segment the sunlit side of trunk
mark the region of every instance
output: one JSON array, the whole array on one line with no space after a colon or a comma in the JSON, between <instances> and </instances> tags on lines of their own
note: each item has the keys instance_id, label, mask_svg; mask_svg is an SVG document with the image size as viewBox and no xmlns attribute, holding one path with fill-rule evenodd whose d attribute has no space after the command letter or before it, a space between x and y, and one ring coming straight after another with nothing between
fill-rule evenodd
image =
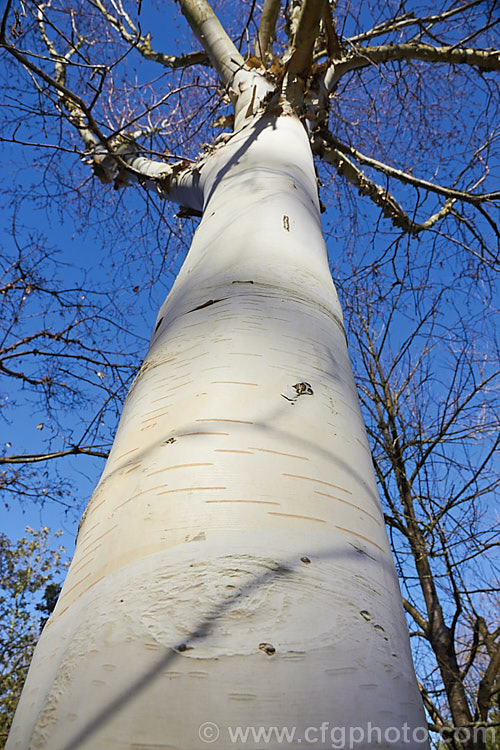
<instances>
[{"instance_id":1,"label":"sunlit side of trunk","mask_svg":"<svg viewBox=\"0 0 500 750\"><path fill-rule=\"evenodd\" d=\"M208 746L199 725L210 721L218 726L217 750L235 747L227 727L294 727L303 747L332 748L332 740L318 727L380 727L426 726L414 677L400 597L346 347L340 308L331 278L320 223L315 175L306 132L294 116L276 119L261 119L238 133L205 164L200 178L205 211L183 268L158 317L149 352L127 399L111 454L83 519L74 558L60 600L39 644L7 748L66 749L174 748L196 750ZM282 747L282 742L248 741L252 749ZM404 748L425 747L411 740Z\"/></svg>"}]
</instances>

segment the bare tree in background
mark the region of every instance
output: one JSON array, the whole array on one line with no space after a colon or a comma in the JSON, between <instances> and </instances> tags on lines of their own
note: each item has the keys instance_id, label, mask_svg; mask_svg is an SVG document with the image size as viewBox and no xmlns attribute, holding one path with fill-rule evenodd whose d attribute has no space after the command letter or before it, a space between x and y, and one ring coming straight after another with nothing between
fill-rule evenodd
<instances>
[{"instance_id":1,"label":"bare tree in background","mask_svg":"<svg viewBox=\"0 0 500 750\"><path fill-rule=\"evenodd\" d=\"M20 503L52 500L66 508L72 507L71 489L66 482L40 472L43 462L64 456L87 455L106 457L109 446L103 428L109 414L116 415L135 369L130 359L133 354L133 342L129 341L130 349L125 355L119 348L122 338L123 310L119 311L109 294L96 288L87 289L81 277L76 285L69 288L59 276L61 269L56 252L47 251L45 238L31 235L26 246L18 246L13 254L5 245L1 265L1 321L0 370L5 384L8 378L13 386L6 391L0 413L8 432L19 398L30 399L37 431L44 435L50 434L46 451L14 454L10 442L3 444L0 459L0 485L5 496ZM80 409L90 416L85 422L74 419L71 432L61 424L61 413L74 413Z\"/></svg>"},{"instance_id":2,"label":"bare tree in background","mask_svg":"<svg viewBox=\"0 0 500 750\"><path fill-rule=\"evenodd\" d=\"M341 287L350 326L348 336L356 351L356 376L374 459L374 463L409 620L420 687L432 727L450 740L450 708L463 711L463 726L488 726L488 717L498 694L498 576L494 554L498 546L498 520L493 502L499 483L493 460L498 449L498 392L494 385L498 377L497 356L493 339L495 310L488 283L456 279L454 287L429 274L427 264L402 253L398 260L394 258L344 277ZM492 732L497 726L497 718L491 717ZM474 299L478 295L482 301L479 309ZM461 747L457 738L450 746Z\"/></svg>"},{"instance_id":3,"label":"bare tree in background","mask_svg":"<svg viewBox=\"0 0 500 750\"><path fill-rule=\"evenodd\" d=\"M384 655L384 639L401 644L397 614L389 626L374 600L362 607L361 589L378 578L370 562L383 542L365 528L373 501L359 499L371 481L361 432L355 434L356 407L345 365L336 304L323 274L313 182L317 179L327 212L330 253L347 315L347 329L377 477L411 627L420 688L431 727L457 748L481 748L498 692L499 645L494 612L496 527L489 501L497 485L491 465L498 433L492 344L493 278L498 259L498 228L495 222L498 71L493 3L351 5L310 0L258 4L216 5L217 18L205 3L185 0L154 12L140 3L7 3L1 31L10 94L2 110L2 139L46 153L38 200L65 207L70 197L80 221L109 237L126 225L124 263L147 263L141 251L159 239L161 266L166 238L179 234L178 222L202 216L189 258L158 318L150 352L129 397L122 426L142 420L135 436L123 426L81 529L78 554L34 670L48 683L34 713L27 697L19 718L35 741L69 747L131 741L123 711L152 725L153 739L139 721L137 742L161 738L164 717L148 718L144 702L154 706L158 671L190 669L189 656L217 659L217 634L234 626L236 599L255 605L253 587L281 596L287 584L301 586L315 565L334 579L347 604L335 626L353 630L340 647L359 651L364 621L372 629L355 664L337 665L338 685L328 678L309 687L304 662L288 673L279 658L297 652L303 620L295 611L279 646L264 638L234 676L215 676L210 720L244 682L255 682L239 700L248 702L233 724L319 724L324 720L348 726L381 719L381 672L376 657L368 668L377 692L364 701L364 715L351 708L352 699L369 681L363 648ZM237 587L233 599L217 589L193 593L182 621L161 637L153 616L147 632L168 650L165 664L134 653L127 656L136 671L109 688L105 712L98 691L72 728L48 720L68 668L77 676L57 712L72 711L71 696L85 692L85 669L99 670L98 661L77 662L76 645L122 611L100 582L106 570L115 573L113 595L132 580L145 578L142 567L132 576L133 541L114 520L135 477L181 468L185 475L153 487L196 508L182 523L173 510L169 528L146 533L150 554L175 546L166 571L181 542L202 538L189 568ZM262 417L257 396L231 396L231 385L259 386L258 371L240 364L208 383L201 365L191 363L192 387L173 381L191 350L205 357L203 343L213 335L213 342L238 341L220 354L221 365L238 356L268 356L267 390L276 387L280 407ZM76 362L119 370L118 362L95 344L84 314L77 321L88 341L67 327L60 331ZM330 522L344 540L328 549L357 551L347 571L324 560L316 524ZM159 354L174 357L162 376L169 394L180 388L167 418L150 404ZM291 307L296 299L329 311L333 326L321 334L320 318L312 325L283 305L284 327L271 288ZM391 682L391 712L382 727L397 726L412 689L396 697L405 666ZM169 55L178 24L177 5L199 40ZM256 425L256 415L281 433L267 444L260 433L227 432L232 423ZM127 521L134 536L150 510L152 489L143 478L141 503ZM153 452L170 446L175 456L128 458L156 429ZM220 528L241 528L249 524L233 542L252 563L247 565L216 536ZM89 596L101 597L96 622L73 631ZM2 360L5 374L14 375L17 350L27 357L23 330ZM213 451L242 454L238 464L217 464L218 483L208 469ZM68 639L58 675L51 673L50 643L63 637ZM260 502L276 508L238 518L228 504ZM55 452L100 452L99 432L93 438ZM297 677L302 699L292 690L273 714L273 696ZM252 628L260 634L275 605L271 596ZM176 728L178 742L198 747L193 728ZM138 594L125 619L133 621L149 602ZM241 481L228 500L222 491L235 470ZM107 535L106 550L96 552L91 528ZM189 569L173 583L174 591L189 587L193 573ZM239 577L215 561L225 548ZM47 381L22 371L32 386L46 391ZM198 436L204 447L180 449L187 436ZM276 546L262 569L268 532ZM91 557L92 566L83 585L79 570ZM320 605L312 601L305 610L315 622ZM256 493L254 476L273 477ZM360 517L352 516L352 497L364 507ZM132 635L126 629L113 636L117 645ZM360 564L365 583L354 593ZM204 507L196 505L197 490L205 491ZM306 538L314 552L299 554ZM312 174L311 151L316 158L317 178ZM198 695L194 677L188 694ZM418 726L418 707L409 724ZM24 459L5 455L5 463Z\"/></svg>"}]
</instances>

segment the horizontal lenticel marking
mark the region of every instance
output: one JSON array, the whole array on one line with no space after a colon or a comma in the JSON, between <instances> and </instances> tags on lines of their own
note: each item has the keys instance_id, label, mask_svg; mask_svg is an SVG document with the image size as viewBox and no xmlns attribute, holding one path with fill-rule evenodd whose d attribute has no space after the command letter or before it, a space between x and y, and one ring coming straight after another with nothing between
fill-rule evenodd
<instances>
[{"instance_id":1,"label":"horizontal lenticel marking","mask_svg":"<svg viewBox=\"0 0 500 750\"><path fill-rule=\"evenodd\" d=\"M327 497L347 505L365 514L375 521L379 526L381 525L380 520L370 513L359 506L355 505L355 504L340 498L333 496L328 493L324 493L317 490L314 490L315 494L322 496Z\"/></svg>"},{"instance_id":2,"label":"horizontal lenticel marking","mask_svg":"<svg viewBox=\"0 0 500 750\"><path fill-rule=\"evenodd\" d=\"M253 424L253 422L249 421L231 419L217 418L199 418L194 421L199 422L217 422L234 423L249 424Z\"/></svg>"},{"instance_id":3,"label":"horizontal lenticel marking","mask_svg":"<svg viewBox=\"0 0 500 750\"><path fill-rule=\"evenodd\" d=\"M244 454L253 455L251 451L244 450L230 449L214 449L214 452L235 453L233 454Z\"/></svg>"},{"instance_id":4,"label":"horizontal lenticel marking","mask_svg":"<svg viewBox=\"0 0 500 750\"><path fill-rule=\"evenodd\" d=\"M297 475L289 473L283 473L283 476L287 476L293 478L303 479L311 481L322 484L339 490L345 492L350 495L352 495L352 492L346 489L334 484L321 480L311 477L301 475Z\"/></svg>"},{"instance_id":5,"label":"horizontal lenticel marking","mask_svg":"<svg viewBox=\"0 0 500 750\"><path fill-rule=\"evenodd\" d=\"M177 437L193 436L197 435L216 436L229 436L229 433L223 432L205 432L201 432L180 433Z\"/></svg>"},{"instance_id":6,"label":"horizontal lenticel marking","mask_svg":"<svg viewBox=\"0 0 500 750\"><path fill-rule=\"evenodd\" d=\"M192 467L203 466L214 466L213 462L201 462L197 463L190 463L165 467L149 473L146 475L151 476L167 471L175 469Z\"/></svg>"},{"instance_id":7,"label":"horizontal lenticel marking","mask_svg":"<svg viewBox=\"0 0 500 750\"><path fill-rule=\"evenodd\" d=\"M264 452L272 454L295 458L308 461L310 459L307 457L301 456L284 452L268 449L253 447L249 446L250 450L255 450L260 452Z\"/></svg>"},{"instance_id":8,"label":"horizontal lenticel marking","mask_svg":"<svg viewBox=\"0 0 500 750\"><path fill-rule=\"evenodd\" d=\"M310 520L323 523L326 523L326 520L313 517L309 517L301 515L283 513L281 512L268 511L268 515L273 515L301 519Z\"/></svg>"},{"instance_id":9,"label":"horizontal lenticel marking","mask_svg":"<svg viewBox=\"0 0 500 750\"><path fill-rule=\"evenodd\" d=\"M239 381L212 381L212 384L233 384L242 385L253 386L257 386L260 384L247 382Z\"/></svg>"},{"instance_id":10,"label":"horizontal lenticel marking","mask_svg":"<svg viewBox=\"0 0 500 750\"><path fill-rule=\"evenodd\" d=\"M206 500L205 503L243 503L262 504L279 506L281 503L273 501L249 500L222 500Z\"/></svg>"},{"instance_id":11,"label":"horizontal lenticel marking","mask_svg":"<svg viewBox=\"0 0 500 750\"><path fill-rule=\"evenodd\" d=\"M388 552L382 548L371 539L357 533L352 530L336 525L335 528L350 534L357 537L370 544L374 546L382 552L384 553Z\"/></svg>"},{"instance_id":12,"label":"horizontal lenticel marking","mask_svg":"<svg viewBox=\"0 0 500 750\"><path fill-rule=\"evenodd\" d=\"M228 487L184 487L182 488L172 489L168 490L158 493L160 495L173 493L177 492L198 491L221 490L226 490Z\"/></svg>"}]
</instances>

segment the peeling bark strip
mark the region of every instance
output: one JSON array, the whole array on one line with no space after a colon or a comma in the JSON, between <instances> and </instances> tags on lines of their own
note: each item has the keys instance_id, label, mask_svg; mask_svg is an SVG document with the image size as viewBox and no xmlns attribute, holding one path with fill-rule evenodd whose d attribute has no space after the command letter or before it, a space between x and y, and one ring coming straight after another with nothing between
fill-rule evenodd
<instances>
[{"instance_id":1,"label":"peeling bark strip","mask_svg":"<svg viewBox=\"0 0 500 750\"><path fill-rule=\"evenodd\" d=\"M304 395L313 395L313 390L310 384L306 382L301 382L295 384L286 390L287 391L281 393L281 396L292 403L296 401L299 396Z\"/></svg>"}]
</instances>

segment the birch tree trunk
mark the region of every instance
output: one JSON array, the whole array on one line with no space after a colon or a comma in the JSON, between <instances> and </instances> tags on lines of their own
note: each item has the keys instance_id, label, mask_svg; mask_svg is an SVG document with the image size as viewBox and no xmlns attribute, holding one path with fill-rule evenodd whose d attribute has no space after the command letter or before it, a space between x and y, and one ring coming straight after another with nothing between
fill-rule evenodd
<instances>
[{"instance_id":1,"label":"birch tree trunk","mask_svg":"<svg viewBox=\"0 0 500 750\"><path fill-rule=\"evenodd\" d=\"M295 727L295 746L338 747L339 729L358 730L356 747L394 748L395 730L405 748L426 747L425 720L414 676L405 621L347 351L340 307L330 274L321 229L315 174L307 133L297 118L262 116L238 132L206 161L190 199L203 207L203 217L182 270L159 313L149 352L127 398L111 455L82 521L74 558L59 601L39 643L7 747L11 749L204 748L283 747L277 736L234 740L234 727Z\"/></svg>"}]
</instances>

